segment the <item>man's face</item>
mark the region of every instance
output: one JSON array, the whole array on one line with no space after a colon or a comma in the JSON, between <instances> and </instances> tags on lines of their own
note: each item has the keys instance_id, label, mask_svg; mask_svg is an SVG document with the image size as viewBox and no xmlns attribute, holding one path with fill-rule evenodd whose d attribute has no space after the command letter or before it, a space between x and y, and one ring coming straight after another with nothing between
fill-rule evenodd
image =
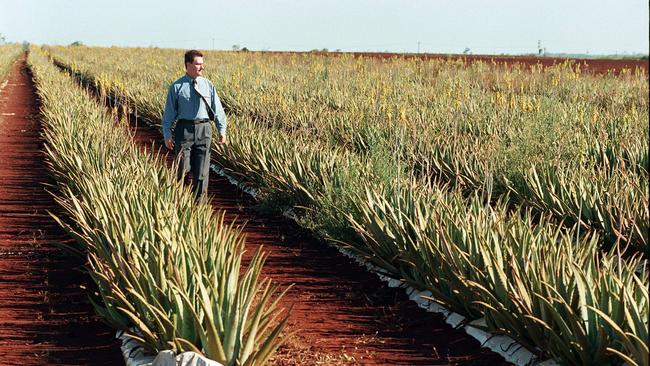
<instances>
[{"instance_id":1,"label":"man's face","mask_svg":"<svg viewBox=\"0 0 650 366\"><path fill-rule=\"evenodd\" d=\"M187 73L191 78L195 78L199 76L202 76L203 66L203 57L202 57L196 56L198 57L194 57L194 59L192 63L187 63L185 64Z\"/></svg>"}]
</instances>

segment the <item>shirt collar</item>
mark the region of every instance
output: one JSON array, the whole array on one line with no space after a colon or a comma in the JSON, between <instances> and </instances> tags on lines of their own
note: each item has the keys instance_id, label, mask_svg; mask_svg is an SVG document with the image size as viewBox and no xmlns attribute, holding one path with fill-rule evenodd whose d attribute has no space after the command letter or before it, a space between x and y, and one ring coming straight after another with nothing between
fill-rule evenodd
<instances>
[{"instance_id":1,"label":"shirt collar","mask_svg":"<svg viewBox=\"0 0 650 366\"><path fill-rule=\"evenodd\" d=\"M197 83L200 77L201 79L201 76L197 76L197 78L195 79L193 79L186 73L184 76L188 82L189 80L190 84L193 80L197 80Z\"/></svg>"}]
</instances>

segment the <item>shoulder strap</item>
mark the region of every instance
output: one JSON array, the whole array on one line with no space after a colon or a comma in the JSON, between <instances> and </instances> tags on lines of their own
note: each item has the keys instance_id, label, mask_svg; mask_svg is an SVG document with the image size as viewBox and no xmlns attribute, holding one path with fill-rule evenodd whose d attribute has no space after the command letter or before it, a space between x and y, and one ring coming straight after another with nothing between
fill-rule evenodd
<instances>
[{"instance_id":1,"label":"shoulder strap","mask_svg":"<svg viewBox=\"0 0 650 366\"><path fill-rule=\"evenodd\" d=\"M199 90L198 88L198 84L195 84L194 86L194 90L196 91L203 101L206 106L208 114L210 120L215 121L215 114L210 105L207 101L206 99Z\"/></svg>"}]
</instances>

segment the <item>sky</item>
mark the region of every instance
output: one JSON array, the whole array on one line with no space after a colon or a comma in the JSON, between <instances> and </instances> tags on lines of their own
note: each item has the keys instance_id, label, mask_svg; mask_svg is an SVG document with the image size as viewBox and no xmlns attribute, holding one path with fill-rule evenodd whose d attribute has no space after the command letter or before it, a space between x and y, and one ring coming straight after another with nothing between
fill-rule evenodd
<instances>
[{"instance_id":1,"label":"sky","mask_svg":"<svg viewBox=\"0 0 650 366\"><path fill-rule=\"evenodd\" d=\"M9 42L28 42L38 44L69 44L76 41L95 46L128 46L211 49L228 50L235 44L253 50L307 51L326 48L331 51L462 53L467 47L472 54L522 54L537 53L539 44L550 53L611 54L638 53L649 54L649 5L647 0L427 0L330 0L326 1L250 0L229 1L133 0L96 1L92 0L0 0L0 33Z\"/></svg>"}]
</instances>

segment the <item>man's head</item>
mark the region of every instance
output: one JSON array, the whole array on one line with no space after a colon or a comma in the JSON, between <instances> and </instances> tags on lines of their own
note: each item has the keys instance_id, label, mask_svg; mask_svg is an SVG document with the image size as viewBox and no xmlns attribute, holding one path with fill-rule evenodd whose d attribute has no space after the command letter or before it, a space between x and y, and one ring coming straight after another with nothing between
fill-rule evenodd
<instances>
[{"instance_id":1,"label":"man's head","mask_svg":"<svg viewBox=\"0 0 650 366\"><path fill-rule=\"evenodd\" d=\"M203 67L203 55L200 51L196 50L190 50L185 53L184 58L187 75L188 74L191 78L195 78L202 75Z\"/></svg>"}]
</instances>

